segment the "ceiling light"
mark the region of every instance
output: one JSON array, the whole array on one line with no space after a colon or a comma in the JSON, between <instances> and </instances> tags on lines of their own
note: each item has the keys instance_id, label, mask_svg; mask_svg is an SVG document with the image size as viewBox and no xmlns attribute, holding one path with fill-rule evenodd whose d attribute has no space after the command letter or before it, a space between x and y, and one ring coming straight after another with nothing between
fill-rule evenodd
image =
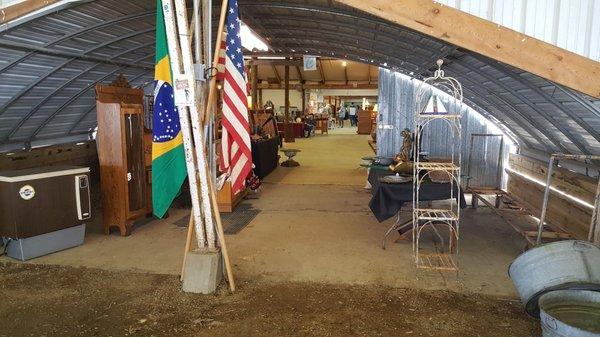
<instances>
[{"instance_id":1,"label":"ceiling light","mask_svg":"<svg viewBox=\"0 0 600 337\"><path fill-rule=\"evenodd\" d=\"M267 51L268 47L261 38L246 25L242 22L240 29L241 36L242 46L248 50L252 51L253 50Z\"/></svg>"}]
</instances>

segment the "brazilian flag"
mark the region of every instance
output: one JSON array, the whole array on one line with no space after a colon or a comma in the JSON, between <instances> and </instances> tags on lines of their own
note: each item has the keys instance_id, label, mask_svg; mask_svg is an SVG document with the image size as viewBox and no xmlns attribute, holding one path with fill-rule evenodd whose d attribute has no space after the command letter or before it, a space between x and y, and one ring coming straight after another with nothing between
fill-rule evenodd
<instances>
[{"instance_id":1,"label":"brazilian flag","mask_svg":"<svg viewBox=\"0 0 600 337\"><path fill-rule=\"evenodd\" d=\"M157 0L155 75L153 125L152 162L152 189L153 211L154 215L160 218L164 216L174 199L179 193L182 185L187 175L185 156L178 111L174 103L174 91L172 85L172 74L169 57L164 19L161 0Z\"/></svg>"}]
</instances>

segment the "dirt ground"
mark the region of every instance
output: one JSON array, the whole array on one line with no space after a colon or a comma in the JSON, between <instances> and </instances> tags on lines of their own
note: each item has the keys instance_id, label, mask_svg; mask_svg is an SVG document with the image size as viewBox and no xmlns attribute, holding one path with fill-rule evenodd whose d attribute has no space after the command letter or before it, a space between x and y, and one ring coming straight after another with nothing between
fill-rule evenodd
<instances>
[{"instance_id":1,"label":"dirt ground","mask_svg":"<svg viewBox=\"0 0 600 337\"><path fill-rule=\"evenodd\" d=\"M183 294L177 276L140 273L106 271L95 269L39 265L0 263L0 336L259 336L451 336L539 336L538 322L525 315L518 301L481 295L372 286L325 285L314 283L270 283L258 280L250 282L239 280L238 291L231 295L224 287L215 295Z\"/></svg>"}]
</instances>

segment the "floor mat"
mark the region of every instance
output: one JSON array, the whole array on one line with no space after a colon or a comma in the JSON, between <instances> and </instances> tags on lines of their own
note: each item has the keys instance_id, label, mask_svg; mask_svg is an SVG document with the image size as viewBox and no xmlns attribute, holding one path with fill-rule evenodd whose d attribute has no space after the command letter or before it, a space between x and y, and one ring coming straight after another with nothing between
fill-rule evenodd
<instances>
[{"instance_id":1,"label":"floor mat","mask_svg":"<svg viewBox=\"0 0 600 337\"><path fill-rule=\"evenodd\" d=\"M261 211L253 208L250 204L244 203L240 203L235 209L233 213L221 213L221 217L224 229L225 234L229 235L233 235L238 233L250 223ZM189 214L174 222L178 227L187 227L189 220Z\"/></svg>"}]
</instances>

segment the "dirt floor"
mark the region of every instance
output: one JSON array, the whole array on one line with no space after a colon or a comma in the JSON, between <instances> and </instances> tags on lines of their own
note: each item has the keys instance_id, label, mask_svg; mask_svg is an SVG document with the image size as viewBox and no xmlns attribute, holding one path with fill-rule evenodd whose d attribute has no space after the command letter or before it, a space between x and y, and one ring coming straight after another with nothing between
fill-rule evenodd
<instances>
[{"instance_id":1,"label":"dirt floor","mask_svg":"<svg viewBox=\"0 0 600 337\"><path fill-rule=\"evenodd\" d=\"M118 272L84 268L4 263L0 265L0 293L2 300L0 307L0 336L258 336L435 336L439 337L500 336L539 336L538 322L526 316L518 301L483 295L372 286L325 285L314 283L271 283L263 281L239 282L239 290L232 295L224 288L214 295L183 294L177 276L142 273Z\"/></svg>"}]
</instances>

